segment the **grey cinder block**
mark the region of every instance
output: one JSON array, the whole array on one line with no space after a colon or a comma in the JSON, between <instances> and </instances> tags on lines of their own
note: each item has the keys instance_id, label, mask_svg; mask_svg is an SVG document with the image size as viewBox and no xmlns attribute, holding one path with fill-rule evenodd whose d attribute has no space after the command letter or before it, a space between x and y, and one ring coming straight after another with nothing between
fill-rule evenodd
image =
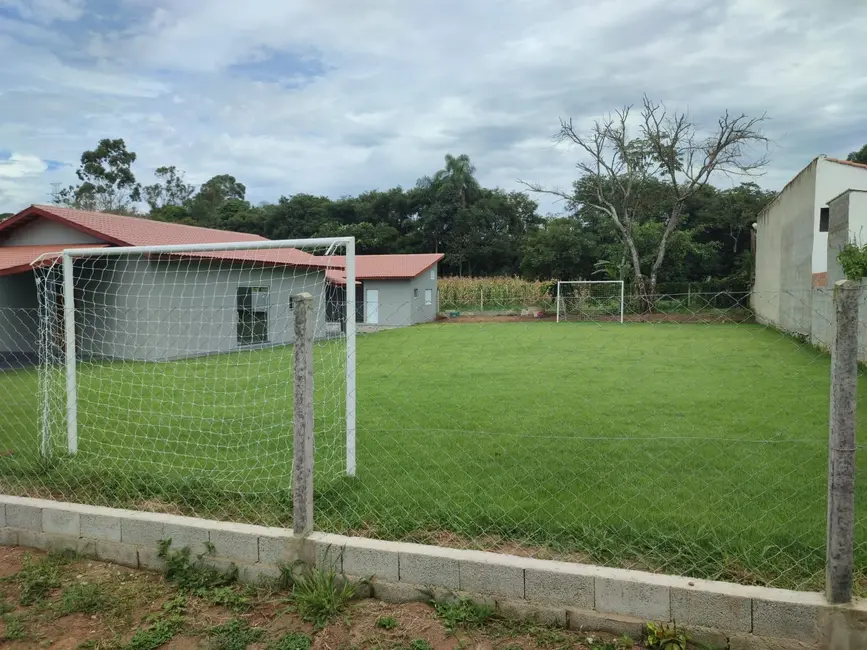
<instances>
[{"instance_id":1,"label":"grey cinder block","mask_svg":"<svg viewBox=\"0 0 867 650\"><path fill-rule=\"evenodd\" d=\"M519 567L505 565L495 562L459 561L459 585L460 590L473 593L489 594L514 599L524 599L524 569Z\"/></svg>"},{"instance_id":2,"label":"grey cinder block","mask_svg":"<svg viewBox=\"0 0 867 650\"><path fill-rule=\"evenodd\" d=\"M18 535L18 531L13 529L5 528L0 528L0 545L9 546L19 546Z\"/></svg>"},{"instance_id":3,"label":"grey cinder block","mask_svg":"<svg viewBox=\"0 0 867 650\"><path fill-rule=\"evenodd\" d=\"M595 577L590 575L527 568L525 572L525 598L530 601L545 603L559 604L579 609L592 610L595 605Z\"/></svg>"},{"instance_id":4,"label":"grey cinder block","mask_svg":"<svg viewBox=\"0 0 867 650\"><path fill-rule=\"evenodd\" d=\"M422 586L429 586L442 587L452 590L460 590L459 562L456 558L437 554L435 550L431 552L399 552L399 581Z\"/></svg>"},{"instance_id":5,"label":"grey cinder block","mask_svg":"<svg viewBox=\"0 0 867 650\"><path fill-rule=\"evenodd\" d=\"M393 544L376 540L360 540L349 541L343 548L343 558L342 569L344 574L395 582L399 581L399 555Z\"/></svg>"},{"instance_id":6,"label":"grey cinder block","mask_svg":"<svg viewBox=\"0 0 867 650\"><path fill-rule=\"evenodd\" d=\"M678 588L671 588L671 619L680 626L698 626L725 630L731 632L750 632L752 628L752 602L750 598L736 595Z\"/></svg>"},{"instance_id":7,"label":"grey cinder block","mask_svg":"<svg viewBox=\"0 0 867 650\"><path fill-rule=\"evenodd\" d=\"M213 546L216 556L231 558L237 561L252 564L258 562L258 536L250 533L214 529L210 531L210 541Z\"/></svg>"},{"instance_id":8,"label":"grey cinder block","mask_svg":"<svg viewBox=\"0 0 867 650\"><path fill-rule=\"evenodd\" d=\"M70 551L77 553L80 539L73 536L48 534L43 534L43 548L46 552L59 553Z\"/></svg>"},{"instance_id":9,"label":"grey cinder block","mask_svg":"<svg viewBox=\"0 0 867 650\"><path fill-rule=\"evenodd\" d=\"M546 606L524 601L504 600L496 600L496 612L506 618L521 621L534 622L543 625L565 628L567 624L566 610L564 607Z\"/></svg>"},{"instance_id":10,"label":"grey cinder block","mask_svg":"<svg viewBox=\"0 0 867 650\"><path fill-rule=\"evenodd\" d=\"M164 572L166 569L166 562L158 556L158 550L154 547L132 547L137 548L138 554L138 560L139 568L159 572Z\"/></svg>"},{"instance_id":11,"label":"grey cinder block","mask_svg":"<svg viewBox=\"0 0 867 650\"><path fill-rule=\"evenodd\" d=\"M42 509L31 505L13 504L6 504L5 513L7 526L21 530L25 530L35 532L42 532Z\"/></svg>"},{"instance_id":12,"label":"grey cinder block","mask_svg":"<svg viewBox=\"0 0 867 650\"><path fill-rule=\"evenodd\" d=\"M258 536L258 547L259 563L276 566L281 565L291 565L300 559L299 545L301 540L290 535L282 536Z\"/></svg>"},{"instance_id":13,"label":"grey cinder block","mask_svg":"<svg viewBox=\"0 0 867 650\"><path fill-rule=\"evenodd\" d=\"M63 535L76 538L80 537L80 517L79 513L71 510L64 510L45 508L42 511L42 531L47 534L54 534Z\"/></svg>"},{"instance_id":14,"label":"grey cinder block","mask_svg":"<svg viewBox=\"0 0 867 650\"><path fill-rule=\"evenodd\" d=\"M670 590L669 586L622 579L597 577L595 581L595 609L600 612L636 617L648 620L666 622L670 621Z\"/></svg>"},{"instance_id":15,"label":"grey cinder block","mask_svg":"<svg viewBox=\"0 0 867 650\"><path fill-rule=\"evenodd\" d=\"M174 549L180 549L185 547L189 547L193 555L201 554L206 552L210 541L210 532L208 528L204 527L167 523L163 525L163 539L167 540L171 538L171 547Z\"/></svg>"},{"instance_id":16,"label":"grey cinder block","mask_svg":"<svg viewBox=\"0 0 867 650\"><path fill-rule=\"evenodd\" d=\"M126 544L134 544L157 551L159 541L165 539L164 526L162 523L146 519L127 518L121 518L121 541Z\"/></svg>"},{"instance_id":17,"label":"grey cinder block","mask_svg":"<svg viewBox=\"0 0 867 650\"><path fill-rule=\"evenodd\" d=\"M0 528L3 528L7 526L6 522L5 503L0 503Z\"/></svg>"},{"instance_id":18,"label":"grey cinder block","mask_svg":"<svg viewBox=\"0 0 867 650\"><path fill-rule=\"evenodd\" d=\"M260 585L274 583L280 577L281 573L277 566L265 564L257 563L250 565L244 565L239 568L239 580L247 584Z\"/></svg>"},{"instance_id":19,"label":"grey cinder block","mask_svg":"<svg viewBox=\"0 0 867 650\"><path fill-rule=\"evenodd\" d=\"M574 608L566 608L567 624L568 629L584 632L604 632L618 635L626 634L636 639L640 638L644 631L646 621L640 618L610 614L605 614L593 611L582 610Z\"/></svg>"},{"instance_id":20,"label":"grey cinder block","mask_svg":"<svg viewBox=\"0 0 867 650\"><path fill-rule=\"evenodd\" d=\"M105 515L82 513L80 517L80 522L81 536L87 538L105 541L121 542L121 522L120 518Z\"/></svg>"},{"instance_id":21,"label":"grey cinder block","mask_svg":"<svg viewBox=\"0 0 867 650\"><path fill-rule=\"evenodd\" d=\"M429 591L411 584L399 583L375 580L371 582L373 597L387 603L428 602L433 599L433 594Z\"/></svg>"},{"instance_id":22,"label":"grey cinder block","mask_svg":"<svg viewBox=\"0 0 867 650\"><path fill-rule=\"evenodd\" d=\"M111 562L116 564L133 568L139 568L138 550L136 546L119 542L112 542L96 540L96 556L101 561Z\"/></svg>"},{"instance_id":23,"label":"grey cinder block","mask_svg":"<svg viewBox=\"0 0 867 650\"><path fill-rule=\"evenodd\" d=\"M790 600L766 600L758 598L753 599L752 606L752 630L755 635L788 639L797 639L805 641L816 641L819 637L819 625L820 615L824 605L822 597L818 594L804 594L804 598L794 598Z\"/></svg>"},{"instance_id":24,"label":"grey cinder block","mask_svg":"<svg viewBox=\"0 0 867 650\"><path fill-rule=\"evenodd\" d=\"M30 530L19 530L17 533L19 546L34 549L45 550L46 544L45 537L43 533Z\"/></svg>"}]
</instances>

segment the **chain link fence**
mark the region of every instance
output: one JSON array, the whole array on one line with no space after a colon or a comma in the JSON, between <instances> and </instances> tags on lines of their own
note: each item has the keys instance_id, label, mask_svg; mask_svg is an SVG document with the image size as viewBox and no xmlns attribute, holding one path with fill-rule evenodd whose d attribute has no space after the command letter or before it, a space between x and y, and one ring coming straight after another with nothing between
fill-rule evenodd
<instances>
[{"instance_id":1,"label":"chain link fence","mask_svg":"<svg viewBox=\"0 0 867 650\"><path fill-rule=\"evenodd\" d=\"M339 363L315 362L315 529L325 531L593 563L788 588L822 589L825 564L830 361L827 352L833 319L830 291L758 295L744 292L679 293L655 295L652 310L626 289L623 323L593 315L557 323L550 287L534 295L501 292L470 303L440 296L437 322L397 328L366 322L364 309L359 310L357 348L357 475L351 478L341 467L346 450L344 429L326 424L346 405L335 378ZM40 460L39 445L40 402L32 350L4 352L0 384L4 411L0 426L0 488L2 492L282 526L292 525L291 471L292 375L290 351L272 363L248 362L245 372L256 373L254 392L225 355L218 355L192 373L171 371L167 362L134 391L90 396L92 414L80 421L79 445L86 453L97 422L104 444L111 444L111 411L121 407L138 426L143 455L184 440L187 456L172 485L118 464L109 476L67 459ZM267 481L235 481L200 438L225 425L227 404L249 420L251 434L227 430L249 479L265 457L271 470ZM867 593L867 495L856 494L855 593ZM390 322L389 315L420 309L422 299L383 300L377 306L379 323ZM0 309L2 332L29 332L33 319L19 310ZM193 386L203 372L214 399L192 417L184 397L197 399ZM267 431L256 418L257 395L271 396ZM176 398L155 400L145 390Z\"/></svg>"}]
</instances>

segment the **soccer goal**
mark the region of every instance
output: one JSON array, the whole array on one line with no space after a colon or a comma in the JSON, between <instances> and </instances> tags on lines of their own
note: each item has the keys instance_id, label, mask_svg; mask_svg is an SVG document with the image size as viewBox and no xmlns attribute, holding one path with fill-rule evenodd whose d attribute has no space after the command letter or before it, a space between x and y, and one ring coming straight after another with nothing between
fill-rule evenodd
<instances>
[{"instance_id":1,"label":"soccer goal","mask_svg":"<svg viewBox=\"0 0 867 650\"><path fill-rule=\"evenodd\" d=\"M557 322L566 321L610 321L623 322L625 298L624 291L624 282L620 280L610 281L558 281L556 297L556 315Z\"/></svg>"},{"instance_id":2,"label":"soccer goal","mask_svg":"<svg viewBox=\"0 0 867 650\"><path fill-rule=\"evenodd\" d=\"M41 453L45 456L76 455L76 468L148 481L214 485L241 495L285 490L292 476L294 299L301 293L311 294L315 320L314 353L316 473L355 475L356 392L355 387L355 238L324 238L274 241L263 240L189 245L77 248L43 256L34 263L39 302L39 372Z\"/></svg>"}]
</instances>

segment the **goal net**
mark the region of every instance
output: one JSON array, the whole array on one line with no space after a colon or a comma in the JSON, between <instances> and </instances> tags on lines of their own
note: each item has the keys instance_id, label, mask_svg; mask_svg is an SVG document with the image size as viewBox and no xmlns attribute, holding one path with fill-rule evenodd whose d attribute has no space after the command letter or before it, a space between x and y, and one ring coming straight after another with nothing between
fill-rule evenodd
<instances>
[{"instance_id":1,"label":"goal net","mask_svg":"<svg viewBox=\"0 0 867 650\"><path fill-rule=\"evenodd\" d=\"M39 301L39 372L41 456L70 467L69 482L122 485L130 502L161 496L191 498L194 493L228 492L241 495L286 493L291 483L293 427L293 379L294 301L300 293L311 293L315 320L314 353L316 475L354 474L354 354L355 314L354 239L347 238L142 247L73 249L35 261Z\"/></svg>"},{"instance_id":2,"label":"goal net","mask_svg":"<svg viewBox=\"0 0 867 650\"><path fill-rule=\"evenodd\" d=\"M624 281L558 281L556 297L557 322L566 321L606 321L623 322L624 312Z\"/></svg>"}]
</instances>

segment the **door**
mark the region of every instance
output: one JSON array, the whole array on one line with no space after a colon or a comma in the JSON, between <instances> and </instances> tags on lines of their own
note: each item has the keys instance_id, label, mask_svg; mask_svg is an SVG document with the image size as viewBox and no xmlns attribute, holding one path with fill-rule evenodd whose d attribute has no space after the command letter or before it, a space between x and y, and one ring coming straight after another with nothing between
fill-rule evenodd
<instances>
[{"instance_id":1,"label":"door","mask_svg":"<svg viewBox=\"0 0 867 650\"><path fill-rule=\"evenodd\" d=\"M366 324L378 324L379 322L378 310L379 306L378 301L378 290L367 289L366 292Z\"/></svg>"}]
</instances>

